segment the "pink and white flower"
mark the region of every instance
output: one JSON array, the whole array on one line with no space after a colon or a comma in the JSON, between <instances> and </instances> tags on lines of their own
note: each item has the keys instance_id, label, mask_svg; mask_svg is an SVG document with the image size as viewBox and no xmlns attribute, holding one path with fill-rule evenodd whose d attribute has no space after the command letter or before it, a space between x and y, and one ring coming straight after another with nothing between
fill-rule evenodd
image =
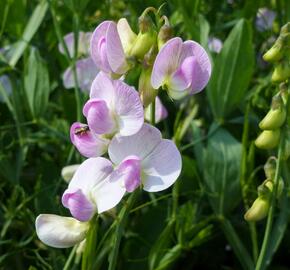
<instances>
[{"instance_id":1,"label":"pink and white flower","mask_svg":"<svg viewBox=\"0 0 290 270\"><path fill-rule=\"evenodd\" d=\"M116 181L110 176L113 171L113 166L111 162L104 158L99 157L97 158L90 158L83 162L76 171L67 189L62 196L62 202L65 207L69 209L74 218L55 215L45 214L39 215L36 220L36 231L38 236L41 241L50 246L60 248L64 248L76 245L85 239L87 231L89 227L88 222L96 213L100 214L116 206L122 198L124 196L125 190L120 188L120 183Z\"/></svg>"},{"instance_id":2,"label":"pink and white flower","mask_svg":"<svg viewBox=\"0 0 290 270\"><path fill-rule=\"evenodd\" d=\"M123 74L125 74L129 70L130 66L126 59L133 44L136 40L137 36L131 29L126 19L122 18L116 23L112 21L104 21L97 27L93 33L91 40L90 46L90 50L91 56L98 68L104 72L119 78Z\"/></svg>"},{"instance_id":3,"label":"pink and white flower","mask_svg":"<svg viewBox=\"0 0 290 270\"><path fill-rule=\"evenodd\" d=\"M107 149L108 144L110 140L115 134L119 134L123 136L129 136L139 131L144 123L144 112L141 100L136 90L120 80L112 80L105 74L100 72L93 82L90 94L90 99L84 106L83 113L87 119L88 126L78 123L73 124L70 131L72 143L75 145L81 154L87 157L93 157L102 155Z\"/></svg>"},{"instance_id":4,"label":"pink and white flower","mask_svg":"<svg viewBox=\"0 0 290 270\"><path fill-rule=\"evenodd\" d=\"M151 79L151 83L154 89L157 89L161 87L167 89L169 95L174 99L179 99L183 97L187 94L191 95L202 91L208 82L211 74L211 65L209 57L204 48L196 42L190 40L183 42L181 38L175 37L165 43L159 52L155 60L153 67Z\"/></svg>"},{"instance_id":5,"label":"pink and white flower","mask_svg":"<svg viewBox=\"0 0 290 270\"><path fill-rule=\"evenodd\" d=\"M137 187L142 186L144 190L151 192L157 192L168 188L176 181L181 171L181 156L175 144L170 140L162 139L160 131L156 128L148 124L144 124L141 130L137 133L131 136L115 136L111 142L108 151L111 161L117 166L111 177L111 181L117 181L122 183L118 186L121 190L130 192L134 191Z\"/></svg>"}]
</instances>

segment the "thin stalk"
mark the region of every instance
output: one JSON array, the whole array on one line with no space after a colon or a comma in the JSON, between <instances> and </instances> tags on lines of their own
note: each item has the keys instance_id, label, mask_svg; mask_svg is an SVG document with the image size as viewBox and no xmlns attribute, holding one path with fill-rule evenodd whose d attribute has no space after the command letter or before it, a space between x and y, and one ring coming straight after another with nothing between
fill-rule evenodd
<instances>
[{"instance_id":1,"label":"thin stalk","mask_svg":"<svg viewBox=\"0 0 290 270\"><path fill-rule=\"evenodd\" d=\"M129 214L139 193L138 189L131 194L130 195L126 203L121 210L120 213L118 217L118 222L112 245L113 249L109 259L109 265L108 270L115 270L116 268L119 251L121 240L123 234L126 221Z\"/></svg>"},{"instance_id":2,"label":"thin stalk","mask_svg":"<svg viewBox=\"0 0 290 270\"><path fill-rule=\"evenodd\" d=\"M70 266L71 263L74 257L77 247L77 245L75 245L71 251L69 256L63 268L63 270L67 270L71 269Z\"/></svg>"},{"instance_id":3,"label":"thin stalk","mask_svg":"<svg viewBox=\"0 0 290 270\"><path fill-rule=\"evenodd\" d=\"M155 126L155 111L156 107L154 106L156 106L155 102L155 98L151 104L151 115L150 119L151 125Z\"/></svg>"}]
</instances>

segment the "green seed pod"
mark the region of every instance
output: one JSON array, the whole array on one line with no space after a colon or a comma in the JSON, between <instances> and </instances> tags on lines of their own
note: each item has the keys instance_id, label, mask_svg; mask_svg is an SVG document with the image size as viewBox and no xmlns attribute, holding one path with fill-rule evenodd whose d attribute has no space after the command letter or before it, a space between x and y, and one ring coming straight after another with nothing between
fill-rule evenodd
<instances>
[{"instance_id":1,"label":"green seed pod","mask_svg":"<svg viewBox=\"0 0 290 270\"><path fill-rule=\"evenodd\" d=\"M281 96L274 96L272 100L272 103L271 108L267 114L259 124L259 127L263 130L271 130L280 128L284 123L286 118L286 110L282 99Z\"/></svg>"},{"instance_id":2,"label":"green seed pod","mask_svg":"<svg viewBox=\"0 0 290 270\"><path fill-rule=\"evenodd\" d=\"M258 137L255 141L255 144L258 148L263 149L271 149L275 148L278 144L280 139L280 129L275 129L277 130L264 130Z\"/></svg>"},{"instance_id":3,"label":"green seed pod","mask_svg":"<svg viewBox=\"0 0 290 270\"><path fill-rule=\"evenodd\" d=\"M264 197L258 197L254 202L251 207L245 214L244 216L245 220L249 221L253 221L255 222L260 220L264 218L268 215L269 208L270 206L268 198Z\"/></svg>"}]
</instances>

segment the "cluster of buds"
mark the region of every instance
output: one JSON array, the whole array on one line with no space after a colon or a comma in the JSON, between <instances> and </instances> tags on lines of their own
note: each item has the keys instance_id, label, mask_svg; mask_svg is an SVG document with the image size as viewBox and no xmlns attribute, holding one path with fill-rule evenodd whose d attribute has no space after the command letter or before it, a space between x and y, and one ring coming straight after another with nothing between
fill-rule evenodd
<instances>
[{"instance_id":1,"label":"cluster of buds","mask_svg":"<svg viewBox=\"0 0 290 270\"><path fill-rule=\"evenodd\" d=\"M283 89L285 85L283 83L281 86L281 90L278 94L273 97L271 107L266 115L259 124L259 128L263 130L255 141L255 145L259 148L264 149L273 149L279 144L281 131L280 130L281 126L284 125L286 118L287 114L286 105L286 101L287 97L286 96L287 92Z\"/></svg>"},{"instance_id":2,"label":"cluster of buds","mask_svg":"<svg viewBox=\"0 0 290 270\"><path fill-rule=\"evenodd\" d=\"M272 47L264 54L263 59L268 62L274 63L275 67L274 71L272 75L272 81L276 83L284 82L286 80L290 78L290 22L289 22L281 28L280 34L278 38Z\"/></svg>"},{"instance_id":3,"label":"cluster of buds","mask_svg":"<svg viewBox=\"0 0 290 270\"><path fill-rule=\"evenodd\" d=\"M264 167L264 171L266 176L266 180L258 187L258 196L255 200L252 205L245 214L244 217L247 221L256 221L254 222L264 219L268 214L268 213L270 206L271 197L273 193L274 185L274 181L276 169L276 158L274 157L270 157L267 161ZM277 190L277 200L280 196L284 188L284 183L282 179L279 179Z\"/></svg>"},{"instance_id":4,"label":"cluster of buds","mask_svg":"<svg viewBox=\"0 0 290 270\"><path fill-rule=\"evenodd\" d=\"M146 107L153 107L151 115L156 116L153 125L167 115L158 97L158 88L166 89L171 98L176 99L199 92L205 87L209 80L211 73L211 64L208 56L204 48L196 42L190 40L183 42L180 37L171 38L171 28L166 17L159 18L158 12L153 8L147 8L139 19L139 31L138 35L133 32L125 18L120 19L117 23L110 21L104 21L93 32L90 39L90 57L99 71L95 78L90 83L90 90L89 99L83 107L83 114L86 119L86 123L74 122L70 130L71 141L81 155L87 158L82 164L64 169L62 173L64 178L69 184L62 197L62 205L69 210L71 217L46 214L39 215L36 220L36 231L40 240L51 247L64 248L80 244L87 236L87 232L96 216L115 207L126 194L141 188L148 192L156 192L164 190L174 184L181 172L182 162L180 152L172 140L163 139L160 131L155 127L145 122L147 115ZM143 69L140 76L138 91L133 87L127 84L125 80L128 71L141 64ZM148 14L152 10L158 19L155 25ZM159 25L164 20L164 26Z\"/></svg>"}]
</instances>

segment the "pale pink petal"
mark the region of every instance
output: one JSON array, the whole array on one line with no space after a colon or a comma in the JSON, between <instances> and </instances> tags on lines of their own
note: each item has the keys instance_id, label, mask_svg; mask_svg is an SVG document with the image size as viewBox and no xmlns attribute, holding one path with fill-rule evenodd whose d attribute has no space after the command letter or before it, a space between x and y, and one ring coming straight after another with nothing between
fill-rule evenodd
<instances>
[{"instance_id":1,"label":"pale pink petal","mask_svg":"<svg viewBox=\"0 0 290 270\"><path fill-rule=\"evenodd\" d=\"M111 70L109 66L107 61L106 48L106 33L110 25L115 23L111 21L104 21L96 28L92 35L90 45L90 52L91 56L98 68L108 73L112 71Z\"/></svg>"},{"instance_id":2,"label":"pale pink petal","mask_svg":"<svg viewBox=\"0 0 290 270\"><path fill-rule=\"evenodd\" d=\"M114 81L114 85L116 93L115 95L113 108L117 117L118 125L120 134L124 136L132 135L139 131L142 126L144 122L144 111L142 103L138 93L134 88L129 86L125 83L119 80Z\"/></svg>"},{"instance_id":3,"label":"pale pink petal","mask_svg":"<svg viewBox=\"0 0 290 270\"><path fill-rule=\"evenodd\" d=\"M142 160L151 153L156 146L161 142L161 135L160 131L156 128L148 124L144 124L140 130L136 134L129 136L115 136L112 140L109 146L108 153L109 151L109 156L113 163L119 164L127 157L132 155L136 156Z\"/></svg>"},{"instance_id":4,"label":"pale pink petal","mask_svg":"<svg viewBox=\"0 0 290 270\"><path fill-rule=\"evenodd\" d=\"M81 189L77 188L68 188L64 193L62 197L62 202L63 206L69 209L73 217L80 221L87 221L91 219L95 212L95 208L94 206L84 194Z\"/></svg>"},{"instance_id":5,"label":"pale pink petal","mask_svg":"<svg viewBox=\"0 0 290 270\"><path fill-rule=\"evenodd\" d=\"M174 73L180 64L180 56L182 49L182 40L178 37L171 39L165 43L159 52L155 60L153 67L151 78L151 82L153 89L157 89L163 85L171 74Z\"/></svg>"},{"instance_id":6,"label":"pale pink petal","mask_svg":"<svg viewBox=\"0 0 290 270\"><path fill-rule=\"evenodd\" d=\"M81 222L73 218L69 217L64 217L56 215L48 214L43 214L38 216L35 223L37 235L42 242L49 246L57 248L66 248L71 247L77 244L83 240L86 236L87 231L89 228L88 222Z\"/></svg>"},{"instance_id":7,"label":"pale pink petal","mask_svg":"<svg viewBox=\"0 0 290 270\"><path fill-rule=\"evenodd\" d=\"M97 134L109 134L113 132L115 128L115 122L109 110L105 101L103 100L95 99L91 99L84 105L83 112L83 113L87 119L88 125L91 131L95 132Z\"/></svg>"},{"instance_id":8,"label":"pale pink petal","mask_svg":"<svg viewBox=\"0 0 290 270\"><path fill-rule=\"evenodd\" d=\"M90 90L92 82L98 73L98 70L95 64L91 58L83 58L85 59L78 60L76 63L76 70L78 82L79 86L82 91L87 92ZM70 67L64 72L63 77L63 81L64 87L68 89L76 87L75 86L75 84L72 67Z\"/></svg>"},{"instance_id":9,"label":"pale pink petal","mask_svg":"<svg viewBox=\"0 0 290 270\"><path fill-rule=\"evenodd\" d=\"M106 45L108 64L109 62L110 67L114 73L119 74L124 74L128 69L124 52L119 35L117 29L117 25L114 23L110 23L106 33Z\"/></svg>"},{"instance_id":10,"label":"pale pink petal","mask_svg":"<svg viewBox=\"0 0 290 270\"><path fill-rule=\"evenodd\" d=\"M125 54L128 54L137 37L137 36L132 30L128 23L128 22L125 18L121 18L118 22L117 24L117 28L118 32Z\"/></svg>"},{"instance_id":11,"label":"pale pink petal","mask_svg":"<svg viewBox=\"0 0 290 270\"><path fill-rule=\"evenodd\" d=\"M71 141L82 155L86 157L95 157L100 156L106 152L108 145L109 141L106 139L100 137L89 130L88 126L77 122L71 126L70 133L70 135Z\"/></svg>"},{"instance_id":12,"label":"pale pink petal","mask_svg":"<svg viewBox=\"0 0 290 270\"><path fill-rule=\"evenodd\" d=\"M77 54L80 55L87 55L88 53L89 44L87 42L87 33L85 33L81 31L81 32L78 33L78 50ZM74 47L74 33L69 33L64 37L64 41L67 47L70 57L74 57L75 50ZM61 43L60 43L58 47L60 52L65 55L65 51Z\"/></svg>"},{"instance_id":13,"label":"pale pink petal","mask_svg":"<svg viewBox=\"0 0 290 270\"><path fill-rule=\"evenodd\" d=\"M192 81L190 93L191 94L197 93L201 91L207 84L211 75L211 63L208 55L204 48L196 42L192 41L188 41L184 42L183 46L187 51L190 47L192 51L192 55L196 60L196 64L194 64L194 67L192 73Z\"/></svg>"},{"instance_id":14,"label":"pale pink petal","mask_svg":"<svg viewBox=\"0 0 290 270\"><path fill-rule=\"evenodd\" d=\"M64 36L64 41L67 47L69 54L70 57L73 57L74 55L74 33L70 33ZM59 52L63 54L65 54L65 51L61 43L59 43L58 46Z\"/></svg>"},{"instance_id":15,"label":"pale pink petal","mask_svg":"<svg viewBox=\"0 0 290 270\"><path fill-rule=\"evenodd\" d=\"M90 92L90 98L93 98L105 100L108 106L114 102L115 93L115 89L113 83L113 81L103 72L99 72L92 84Z\"/></svg>"},{"instance_id":16,"label":"pale pink petal","mask_svg":"<svg viewBox=\"0 0 290 270\"><path fill-rule=\"evenodd\" d=\"M142 182L144 190L151 192L155 192L160 191L166 189L172 185L177 179L180 174L182 166L181 155L173 141L169 140L163 139L154 149L142 162Z\"/></svg>"}]
</instances>

